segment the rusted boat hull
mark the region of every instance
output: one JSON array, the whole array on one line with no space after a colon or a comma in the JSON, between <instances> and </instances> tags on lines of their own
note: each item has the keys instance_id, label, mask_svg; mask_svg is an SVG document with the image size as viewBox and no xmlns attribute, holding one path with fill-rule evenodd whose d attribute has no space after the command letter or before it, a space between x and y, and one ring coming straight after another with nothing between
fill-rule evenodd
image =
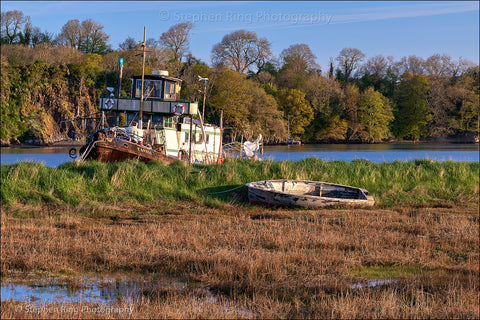
<instances>
[{"instance_id":1,"label":"rusted boat hull","mask_svg":"<svg viewBox=\"0 0 480 320\"><path fill-rule=\"evenodd\" d=\"M136 159L146 163L152 160L159 161L165 164L170 164L179 159L167 155L147 147L128 141L112 138L108 138L104 140L95 141L91 151L87 156L86 159L92 159L108 163L127 160L130 159Z\"/></svg>"},{"instance_id":2,"label":"rusted boat hull","mask_svg":"<svg viewBox=\"0 0 480 320\"><path fill-rule=\"evenodd\" d=\"M247 182L249 200L253 203L264 204L278 206L295 206L315 208L344 206L361 207L371 207L375 203L373 197L369 196L367 190L359 188L322 182L297 180L268 180L248 183Z\"/></svg>"}]
</instances>

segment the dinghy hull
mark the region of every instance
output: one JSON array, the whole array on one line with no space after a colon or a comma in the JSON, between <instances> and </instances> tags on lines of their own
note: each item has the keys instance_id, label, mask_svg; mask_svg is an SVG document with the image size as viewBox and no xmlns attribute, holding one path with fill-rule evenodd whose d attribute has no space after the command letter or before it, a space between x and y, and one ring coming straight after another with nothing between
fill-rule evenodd
<instances>
[{"instance_id":1,"label":"dinghy hull","mask_svg":"<svg viewBox=\"0 0 480 320\"><path fill-rule=\"evenodd\" d=\"M368 196L368 190L355 187L322 182L298 180L267 180L247 183L249 201L254 203L278 206L295 206L316 208L331 207L341 207L345 206L354 207L372 207L375 202L372 196Z\"/></svg>"}]
</instances>

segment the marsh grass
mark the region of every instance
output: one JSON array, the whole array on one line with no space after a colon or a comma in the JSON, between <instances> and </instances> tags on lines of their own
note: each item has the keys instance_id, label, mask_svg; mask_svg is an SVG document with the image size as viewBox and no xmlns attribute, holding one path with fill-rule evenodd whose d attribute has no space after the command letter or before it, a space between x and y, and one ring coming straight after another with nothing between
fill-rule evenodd
<instances>
[{"instance_id":1,"label":"marsh grass","mask_svg":"<svg viewBox=\"0 0 480 320\"><path fill-rule=\"evenodd\" d=\"M193 208L189 202L177 202L175 206L167 206L162 212L89 216L53 215L19 218L9 214L7 209L2 214L1 278L22 279L29 273L48 273L61 278L70 275L81 278L83 274L137 273L141 275L165 275L184 282L200 284L216 294L218 301L233 301L260 318L478 318L479 297L479 222L477 208L415 208L411 211L398 209L350 210L288 210L259 208L249 211L237 206L213 208L199 204ZM154 290L145 293L152 301L136 301L134 318L164 317L185 318L242 318L246 315L237 309L225 309L220 302L208 301L197 291L174 290L162 291ZM396 282L374 287L355 287L356 283L393 278ZM2 318L20 317L24 314L13 315L14 304L2 304ZM70 317L62 314L41 314L37 318ZM92 314L84 313L79 317L88 318ZM119 318L123 316L113 314L108 317Z\"/></svg>"},{"instance_id":2,"label":"marsh grass","mask_svg":"<svg viewBox=\"0 0 480 320\"><path fill-rule=\"evenodd\" d=\"M77 165L71 163L50 169L40 164L24 163L1 167L1 249L0 270L2 279L19 280L32 273L40 279L47 273L59 277L80 277L84 274L132 273L168 276L181 281L200 284L216 294L218 301L206 301L202 293L178 290L146 292L154 301L134 301L134 314L94 314L86 312L73 317L82 318L244 318L254 316L260 318L479 318L479 236L478 199L479 163L434 162L429 160L375 164L364 160L328 162L312 158L297 162L245 161L226 161L222 166L200 166L186 167L179 163L168 166L157 163L144 164L132 161L108 165L94 162ZM249 181L284 178L318 180L367 188L377 201L376 208L320 210L266 208L247 204L245 188L214 194L238 187ZM2 303L1 318L71 318L71 314L36 314L14 311L18 303ZM354 287L359 283L394 278L396 282L374 287ZM233 301L242 308L224 308Z\"/></svg>"},{"instance_id":3,"label":"marsh grass","mask_svg":"<svg viewBox=\"0 0 480 320\"><path fill-rule=\"evenodd\" d=\"M296 179L315 180L356 186L367 189L375 199L378 207L409 206L452 206L460 204L474 206L478 204L479 188L479 164L475 162L439 162L428 160L416 160L407 162L375 163L364 160L356 160L351 162L339 161L324 161L313 157L296 162L287 161L275 162L270 161L228 160L222 165L200 166L187 167L178 162L168 166L155 162L147 164L132 161L110 164L91 162L81 164L67 163L55 168L50 168L38 163L22 163L1 166L1 180L2 186L1 203L9 208L18 205L36 205L67 206L71 208L79 206L94 206L100 203L112 205L125 202L144 203L161 200L201 203L215 207L230 203L239 204L246 203L246 188L240 189L230 192L223 192L252 181L272 179Z\"/></svg>"},{"instance_id":4,"label":"marsh grass","mask_svg":"<svg viewBox=\"0 0 480 320\"><path fill-rule=\"evenodd\" d=\"M439 275L440 274L445 273L445 270L438 270L426 268L418 265L417 266L405 265L400 265L396 266L362 266L361 268L352 270L350 274L356 277L377 280L393 279L404 278L412 278L417 277L423 275L435 274Z\"/></svg>"}]
</instances>

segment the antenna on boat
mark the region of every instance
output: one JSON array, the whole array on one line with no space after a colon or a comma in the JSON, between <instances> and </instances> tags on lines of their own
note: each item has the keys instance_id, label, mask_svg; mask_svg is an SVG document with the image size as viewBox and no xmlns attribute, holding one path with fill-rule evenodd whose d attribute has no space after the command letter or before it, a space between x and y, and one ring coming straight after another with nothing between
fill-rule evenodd
<instances>
[{"instance_id":1,"label":"antenna on boat","mask_svg":"<svg viewBox=\"0 0 480 320\"><path fill-rule=\"evenodd\" d=\"M144 39L142 45L143 56L142 67L141 96L140 106L139 117L139 121L138 128L143 129L143 114L144 94L144 71L145 63L146 43L146 26L144 26Z\"/></svg>"},{"instance_id":2,"label":"antenna on boat","mask_svg":"<svg viewBox=\"0 0 480 320\"><path fill-rule=\"evenodd\" d=\"M204 119L205 117L205 108L206 92L206 84L208 80L209 82L209 79L205 77L206 78L203 78L199 75L198 74L199 81L204 81L204 85L203 98L203 107L202 112Z\"/></svg>"}]
</instances>

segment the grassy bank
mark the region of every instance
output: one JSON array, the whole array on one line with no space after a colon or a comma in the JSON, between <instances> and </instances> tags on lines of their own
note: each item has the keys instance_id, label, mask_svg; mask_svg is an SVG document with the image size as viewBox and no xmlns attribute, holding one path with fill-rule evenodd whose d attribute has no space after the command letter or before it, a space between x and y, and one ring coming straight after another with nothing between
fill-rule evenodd
<instances>
[{"instance_id":1,"label":"grassy bank","mask_svg":"<svg viewBox=\"0 0 480 320\"><path fill-rule=\"evenodd\" d=\"M56 168L49 168L37 163L20 163L1 167L1 180L2 186L1 203L9 209L19 205L44 205L74 208L124 204L148 204L159 200L172 201L182 200L214 206L230 203L243 204L246 198L246 188L241 188L232 192L218 193L241 185L248 182L267 179L301 179L322 181L357 186L367 189L374 197L378 207L407 206L453 206L459 204L463 206L474 206L478 204L479 188L479 164L474 162L437 162L429 160L418 160L406 162L377 163L361 160L351 162L339 161L324 161L314 158L310 158L298 162L284 161L280 162L264 161L230 160L219 166L200 166L186 167L179 163L168 166L157 163L144 164L132 161L112 164L105 164L94 162L84 163L78 166L74 163L68 163Z\"/></svg>"},{"instance_id":2,"label":"grassy bank","mask_svg":"<svg viewBox=\"0 0 480 320\"><path fill-rule=\"evenodd\" d=\"M309 159L299 162L266 162L228 161L225 165L185 167L179 164L166 167L156 163L146 165L134 162L106 165L97 163L69 164L54 169L36 164L2 165L1 280L38 282L47 278L76 284L87 275L131 274L173 279L196 284L194 291L178 288L146 290L138 300L114 302L114 306L133 305L133 314L95 314L87 310L76 314L55 312L31 313L25 312L28 302L2 302L1 318L8 318L272 318L479 318L479 270L478 163L431 162L426 160L377 164L365 161L330 162ZM368 189L379 204L373 209L332 209L312 210L259 207L247 204L245 189L214 195L208 193L231 189L249 181L273 178L296 178L318 180L354 185ZM84 307L82 303L60 303L55 305L59 311L64 307ZM215 300L206 298L204 287L217 296Z\"/></svg>"}]
</instances>

